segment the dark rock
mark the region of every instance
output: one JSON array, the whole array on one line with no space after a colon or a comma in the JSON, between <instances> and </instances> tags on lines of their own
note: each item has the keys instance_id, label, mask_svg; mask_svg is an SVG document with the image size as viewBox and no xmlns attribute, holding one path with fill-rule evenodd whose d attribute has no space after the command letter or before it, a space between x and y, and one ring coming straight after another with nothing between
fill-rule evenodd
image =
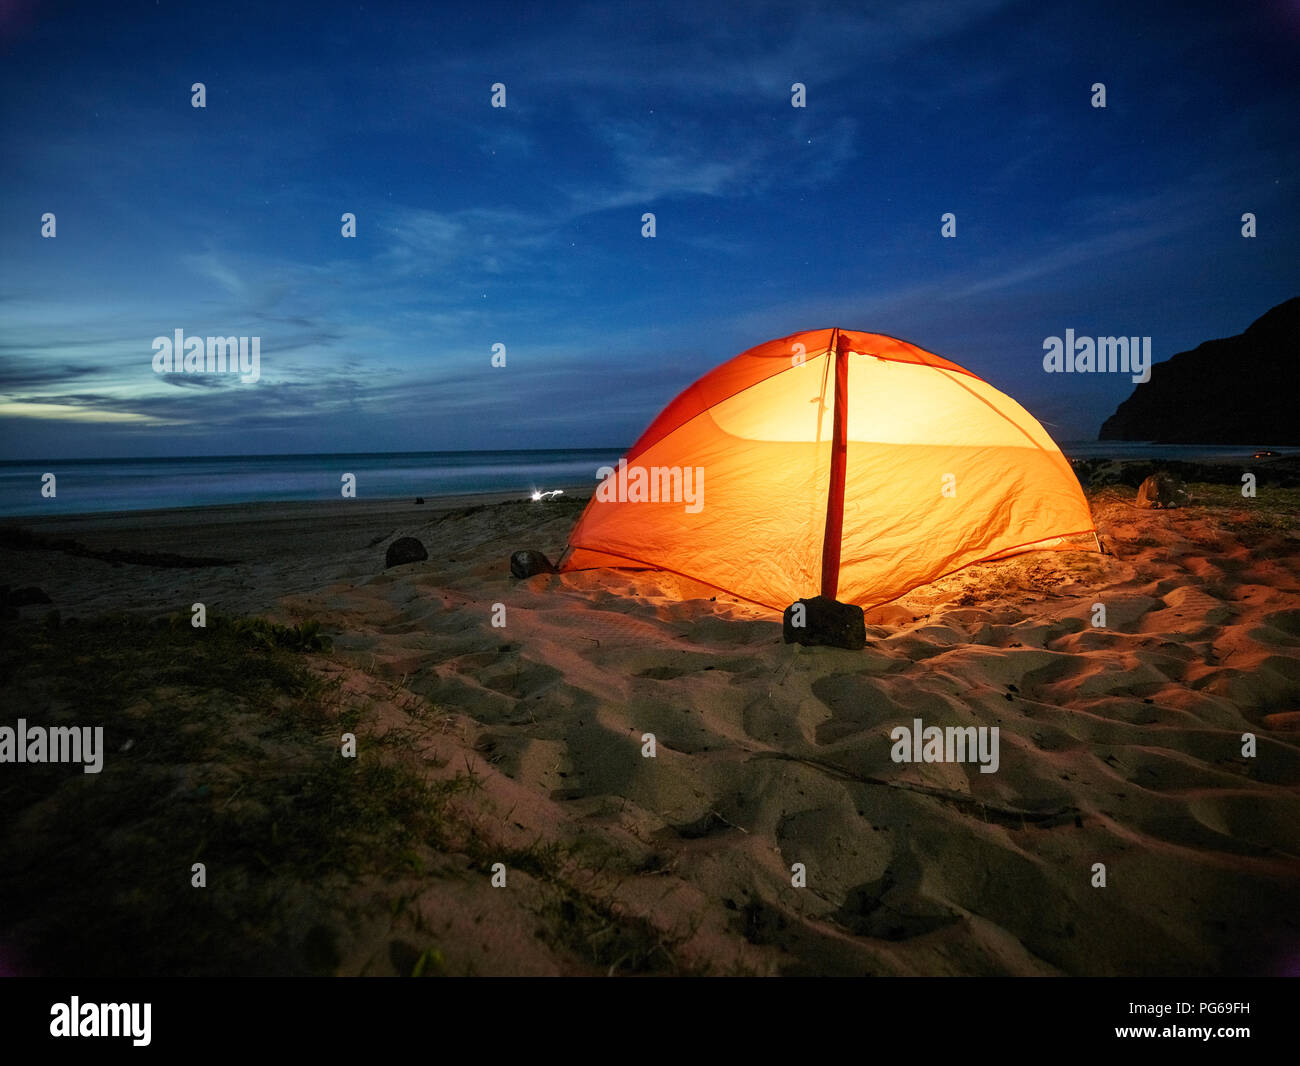
<instances>
[{"instance_id":1,"label":"dark rock","mask_svg":"<svg viewBox=\"0 0 1300 1066\"><path fill-rule=\"evenodd\" d=\"M0 603L7 607L18 608L34 604L48 604L53 601L41 588L32 586L15 589L7 586L0 586Z\"/></svg>"},{"instance_id":2,"label":"dark rock","mask_svg":"<svg viewBox=\"0 0 1300 1066\"><path fill-rule=\"evenodd\" d=\"M783 616L783 635L785 643L797 643L808 646L817 645L839 647L853 650L865 648L866 639L864 613L859 606L844 603L821 596L798 600L786 609ZM803 604L804 626L794 626L793 621L797 606Z\"/></svg>"},{"instance_id":3,"label":"dark rock","mask_svg":"<svg viewBox=\"0 0 1300 1066\"><path fill-rule=\"evenodd\" d=\"M1294 454L1248 459L1243 451L1242 458L1198 461L1178 460L1094 459L1073 461L1072 465L1082 485L1091 490L1117 485L1125 485L1135 489L1152 474L1161 473L1171 474L1188 483L1201 482L1241 487L1243 473L1251 472L1257 477L1259 486L1300 487L1300 457Z\"/></svg>"},{"instance_id":4,"label":"dark rock","mask_svg":"<svg viewBox=\"0 0 1300 1066\"><path fill-rule=\"evenodd\" d=\"M1300 296L1274 307L1237 336L1205 342L1192 351L1179 353L1152 366L1150 375L1101 427L1099 439L1208 444L1300 444L1300 420L1294 416L1294 365L1300 326Z\"/></svg>"},{"instance_id":5,"label":"dark rock","mask_svg":"<svg viewBox=\"0 0 1300 1066\"><path fill-rule=\"evenodd\" d=\"M512 553L510 560L511 573L518 578L525 578L544 573L555 573L555 568L548 558L542 553L534 550L520 550Z\"/></svg>"},{"instance_id":6,"label":"dark rock","mask_svg":"<svg viewBox=\"0 0 1300 1066\"><path fill-rule=\"evenodd\" d=\"M418 497L414 501L415 505L422 505L426 502L423 497Z\"/></svg>"},{"instance_id":7,"label":"dark rock","mask_svg":"<svg viewBox=\"0 0 1300 1066\"><path fill-rule=\"evenodd\" d=\"M1189 502L1190 496L1182 482L1171 474L1160 472L1146 478L1139 487L1137 497L1137 506L1146 508L1165 509L1184 506Z\"/></svg>"},{"instance_id":8,"label":"dark rock","mask_svg":"<svg viewBox=\"0 0 1300 1066\"><path fill-rule=\"evenodd\" d=\"M387 549L385 567L390 568L398 565L427 560L428 556L425 547L418 539L411 537L401 537L394 541Z\"/></svg>"}]
</instances>

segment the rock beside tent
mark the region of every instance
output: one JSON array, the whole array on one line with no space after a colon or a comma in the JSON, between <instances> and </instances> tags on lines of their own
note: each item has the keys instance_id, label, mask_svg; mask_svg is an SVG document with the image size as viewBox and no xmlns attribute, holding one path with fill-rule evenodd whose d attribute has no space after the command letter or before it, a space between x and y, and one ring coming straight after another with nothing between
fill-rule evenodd
<instances>
[{"instance_id":1,"label":"rock beside tent","mask_svg":"<svg viewBox=\"0 0 1300 1066\"><path fill-rule=\"evenodd\" d=\"M390 545L386 552L385 569L414 562L428 560L428 554L423 544L416 538L407 536L399 538Z\"/></svg>"},{"instance_id":2,"label":"rock beside tent","mask_svg":"<svg viewBox=\"0 0 1300 1066\"><path fill-rule=\"evenodd\" d=\"M511 554L510 565L511 573L517 578L523 579L539 574L555 572L555 568L547 556L539 551L531 550L518 550Z\"/></svg>"},{"instance_id":3,"label":"rock beside tent","mask_svg":"<svg viewBox=\"0 0 1300 1066\"><path fill-rule=\"evenodd\" d=\"M1166 473L1159 473L1146 478L1139 487L1136 502L1139 507L1158 509L1167 509L1185 506L1190 500L1190 495L1186 487L1178 478Z\"/></svg>"},{"instance_id":4,"label":"rock beside tent","mask_svg":"<svg viewBox=\"0 0 1300 1066\"><path fill-rule=\"evenodd\" d=\"M861 607L844 603L822 596L797 600L783 613L783 637L785 644L795 643L806 646L827 646L855 650L865 647L866 639L864 613Z\"/></svg>"}]
</instances>

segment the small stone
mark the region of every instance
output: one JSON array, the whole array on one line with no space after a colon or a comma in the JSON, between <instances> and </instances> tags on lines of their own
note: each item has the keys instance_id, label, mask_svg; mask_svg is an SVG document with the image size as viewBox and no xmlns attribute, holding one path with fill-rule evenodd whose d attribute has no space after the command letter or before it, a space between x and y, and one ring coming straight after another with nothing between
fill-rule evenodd
<instances>
[{"instance_id":1,"label":"small stone","mask_svg":"<svg viewBox=\"0 0 1300 1066\"><path fill-rule=\"evenodd\" d=\"M543 573L555 573L555 568L548 558L542 553L534 550L519 550L512 553L510 560L511 573L518 578L526 578Z\"/></svg>"},{"instance_id":2,"label":"small stone","mask_svg":"<svg viewBox=\"0 0 1300 1066\"><path fill-rule=\"evenodd\" d=\"M413 537L401 537L394 541L388 548L386 553L385 568L421 561L428 560L427 551L421 542Z\"/></svg>"}]
</instances>

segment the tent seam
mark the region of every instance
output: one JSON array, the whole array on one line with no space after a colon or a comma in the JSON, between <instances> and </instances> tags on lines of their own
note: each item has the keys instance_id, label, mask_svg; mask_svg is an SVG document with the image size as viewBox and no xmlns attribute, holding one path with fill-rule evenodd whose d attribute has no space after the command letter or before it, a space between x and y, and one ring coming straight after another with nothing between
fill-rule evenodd
<instances>
[{"instance_id":1,"label":"tent seam","mask_svg":"<svg viewBox=\"0 0 1300 1066\"><path fill-rule=\"evenodd\" d=\"M642 446L635 454L630 452L623 457L630 461L684 426L705 414L717 403L715 403L687 419L658 437ZM763 384L772 379L795 368L795 364L790 364L773 374L760 380L735 391L734 393L730 393L723 399L729 399L735 396L739 396L744 392ZM864 352L859 354L865 355L885 361L897 363L902 363L905 365L919 365L942 372L948 369L922 359L918 364L909 364L904 360ZM908 341L888 335L882 334L874 334L874 335L906 345L915 350L923 355L933 354L935 353L929 353ZM665 406L665 410L674 404L699 383L698 378L697 381L678 394ZM980 381L985 384L990 384L972 372L960 367L957 372L959 372ZM819 330L802 330L788 336L798 336L803 333L816 332ZM837 335L841 331L839 327L829 327ZM820 353L812 358L818 358L823 354L833 354L833 352L829 351ZM1034 441L1030 437L1031 442L1040 448ZM998 411L994 408L995 412L1001 415L1002 413ZM718 366L727 365L725 363ZM746 354L742 352L741 355Z\"/></svg>"},{"instance_id":2,"label":"tent seam","mask_svg":"<svg viewBox=\"0 0 1300 1066\"><path fill-rule=\"evenodd\" d=\"M912 591L973 566L993 560L1005 552L1017 553L1018 549L1053 551L1092 551L1092 549L1065 546L1047 547L1035 549L1031 546L1044 540L1082 535L1086 533L1097 534L1095 528L1061 533L1050 533L1038 540L998 549L986 555L929 579L910 586L892 597L861 607L865 612L894 602ZM686 578L740 599L775 611L784 612L785 608L746 596L688 573L630 556L616 555L631 562L640 563L647 569L670 573ZM610 555L618 554L607 550L580 544L569 543L567 550L575 548ZM580 569L624 569L628 568L592 566L563 572L576 572Z\"/></svg>"}]
</instances>

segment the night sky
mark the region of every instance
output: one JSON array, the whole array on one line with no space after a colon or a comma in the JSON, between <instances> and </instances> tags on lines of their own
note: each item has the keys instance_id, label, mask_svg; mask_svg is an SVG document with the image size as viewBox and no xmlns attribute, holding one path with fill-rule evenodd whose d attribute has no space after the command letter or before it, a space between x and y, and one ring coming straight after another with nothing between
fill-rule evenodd
<instances>
[{"instance_id":1,"label":"night sky","mask_svg":"<svg viewBox=\"0 0 1300 1066\"><path fill-rule=\"evenodd\" d=\"M930 2L891 8L869 4L501 4L59 3L0 0L0 459L628 445L675 393L713 366L764 339L832 325L898 336L967 366L1026 405L1059 441L1088 439L1134 386L1126 375L1047 375L1041 365L1048 335L1150 335L1155 360L1241 329L1300 288L1300 2L1205 4ZM154 373L152 340L184 333L260 336L262 379ZM1241 236L1243 212L1257 215L1258 237ZM942 213L956 214L956 238L940 236ZM806 108L791 107L792 83L806 84ZM355 213L357 237L341 237L342 213ZM205 83L206 108L191 107L192 83ZM43 213L56 214L57 237L41 237ZM1093 82L1105 83L1106 108L1091 107ZM642 213L655 213L657 236L642 237ZM506 368L490 366L493 344L506 345ZM495 82L506 85L506 108L490 106Z\"/></svg>"}]
</instances>

